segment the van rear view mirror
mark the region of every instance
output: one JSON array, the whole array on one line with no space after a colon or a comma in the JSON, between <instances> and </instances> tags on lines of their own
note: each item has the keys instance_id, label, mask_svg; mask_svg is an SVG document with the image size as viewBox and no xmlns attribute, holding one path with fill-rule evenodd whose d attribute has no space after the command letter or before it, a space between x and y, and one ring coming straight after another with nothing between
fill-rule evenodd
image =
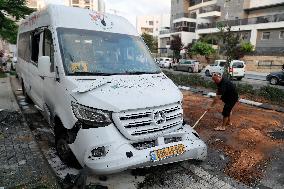
<instances>
[{"instance_id":1,"label":"van rear view mirror","mask_svg":"<svg viewBox=\"0 0 284 189\"><path fill-rule=\"evenodd\" d=\"M40 58L39 56L38 65L39 74L41 77L45 77L49 76L50 72L50 68L51 64L50 61L50 57L48 56L41 56Z\"/></svg>"}]
</instances>

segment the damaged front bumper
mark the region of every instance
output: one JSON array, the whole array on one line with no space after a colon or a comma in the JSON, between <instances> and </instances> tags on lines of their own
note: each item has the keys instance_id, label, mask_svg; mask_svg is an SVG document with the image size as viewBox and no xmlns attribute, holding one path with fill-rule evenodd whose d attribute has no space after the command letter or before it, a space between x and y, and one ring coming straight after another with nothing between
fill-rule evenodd
<instances>
[{"instance_id":1,"label":"damaged front bumper","mask_svg":"<svg viewBox=\"0 0 284 189\"><path fill-rule=\"evenodd\" d=\"M128 169L153 166L171 163L190 159L203 160L207 157L207 146L199 137L197 133L188 125L183 126L182 128L174 132L169 133L155 139L144 139L144 141L131 141L126 139L117 129L114 125L110 125L104 128L88 129L80 129L74 143L69 145L82 166L86 166L92 172L96 174L110 174L123 171ZM184 147L184 151L179 155L175 155L171 157L155 161L151 158L151 153L157 150L164 149L168 147L178 146L181 145ZM94 149L101 151L94 154Z\"/></svg>"}]
</instances>

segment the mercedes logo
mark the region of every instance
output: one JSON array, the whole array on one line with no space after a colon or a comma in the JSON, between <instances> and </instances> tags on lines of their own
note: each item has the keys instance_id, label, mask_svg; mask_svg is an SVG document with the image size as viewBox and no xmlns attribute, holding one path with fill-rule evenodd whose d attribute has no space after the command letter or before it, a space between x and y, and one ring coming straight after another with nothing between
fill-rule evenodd
<instances>
[{"instance_id":1,"label":"mercedes logo","mask_svg":"<svg viewBox=\"0 0 284 189\"><path fill-rule=\"evenodd\" d=\"M158 125L160 125L166 122L166 117L164 112L160 111L156 112L155 112L153 116L154 122Z\"/></svg>"}]
</instances>

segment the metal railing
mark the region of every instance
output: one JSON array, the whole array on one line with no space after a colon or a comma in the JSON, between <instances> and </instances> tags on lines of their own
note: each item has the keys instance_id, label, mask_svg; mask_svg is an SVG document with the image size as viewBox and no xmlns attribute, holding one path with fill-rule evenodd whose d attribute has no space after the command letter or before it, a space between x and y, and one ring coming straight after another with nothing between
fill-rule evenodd
<instances>
[{"instance_id":1,"label":"metal railing","mask_svg":"<svg viewBox=\"0 0 284 189\"><path fill-rule=\"evenodd\" d=\"M173 16L174 21L175 19L184 18L191 18L196 19L197 15L195 14L184 13L180 13Z\"/></svg>"},{"instance_id":2,"label":"metal railing","mask_svg":"<svg viewBox=\"0 0 284 189\"><path fill-rule=\"evenodd\" d=\"M193 32L194 33L196 29L194 28L190 28L183 27L179 28L167 30L164 30L160 31L161 36L162 34L166 34L180 32Z\"/></svg>"},{"instance_id":3,"label":"metal railing","mask_svg":"<svg viewBox=\"0 0 284 189\"><path fill-rule=\"evenodd\" d=\"M216 22L211 23L207 23L199 24L197 28L200 29L216 28L217 26L226 25L234 26L247 25L252 25L257 24L268 23L279 22L284 21L284 14L277 14L273 15L270 15L258 17L243 19L232 20Z\"/></svg>"},{"instance_id":4,"label":"metal railing","mask_svg":"<svg viewBox=\"0 0 284 189\"><path fill-rule=\"evenodd\" d=\"M214 6L209 6L200 8L199 11L200 14L210 12L216 11L220 12L221 11L221 7L216 5L212 5Z\"/></svg>"},{"instance_id":5,"label":"metal railing","mask_svg":"<svg viewBox=\"0 0 284 189\"><path fill-rule=\"evenodd\" d=\"M211 0L189 0L190 6L193 6L203 3L210 1L213 1Z\"/></svg>"}]
</instances>

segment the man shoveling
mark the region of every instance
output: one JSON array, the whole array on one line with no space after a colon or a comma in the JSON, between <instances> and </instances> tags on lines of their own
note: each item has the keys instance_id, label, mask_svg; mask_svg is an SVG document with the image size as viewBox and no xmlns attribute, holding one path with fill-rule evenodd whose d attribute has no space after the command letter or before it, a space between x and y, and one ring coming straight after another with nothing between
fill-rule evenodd
<instances>
[{"instance_id":1,"label":"man shoveling","mask_svg":"<svg viewBox=\"0 0 284 189\"><path fill-rule=\"evenodd\" d=\"M222 77L221 74L217 73L214 73L212 77L212 79L218 87L217 94L208 110L212 109L216 104L219 100L221 100L225 103L222 114L223 116L223 121L222 125L215 128L214 130L219 131L224 131L226 130L226 126L230 126L232 125L231 120L231 112L236 103L238 102L239 96L235 86L232 82L227 79Z\"/></svg>"}]
</instances>

